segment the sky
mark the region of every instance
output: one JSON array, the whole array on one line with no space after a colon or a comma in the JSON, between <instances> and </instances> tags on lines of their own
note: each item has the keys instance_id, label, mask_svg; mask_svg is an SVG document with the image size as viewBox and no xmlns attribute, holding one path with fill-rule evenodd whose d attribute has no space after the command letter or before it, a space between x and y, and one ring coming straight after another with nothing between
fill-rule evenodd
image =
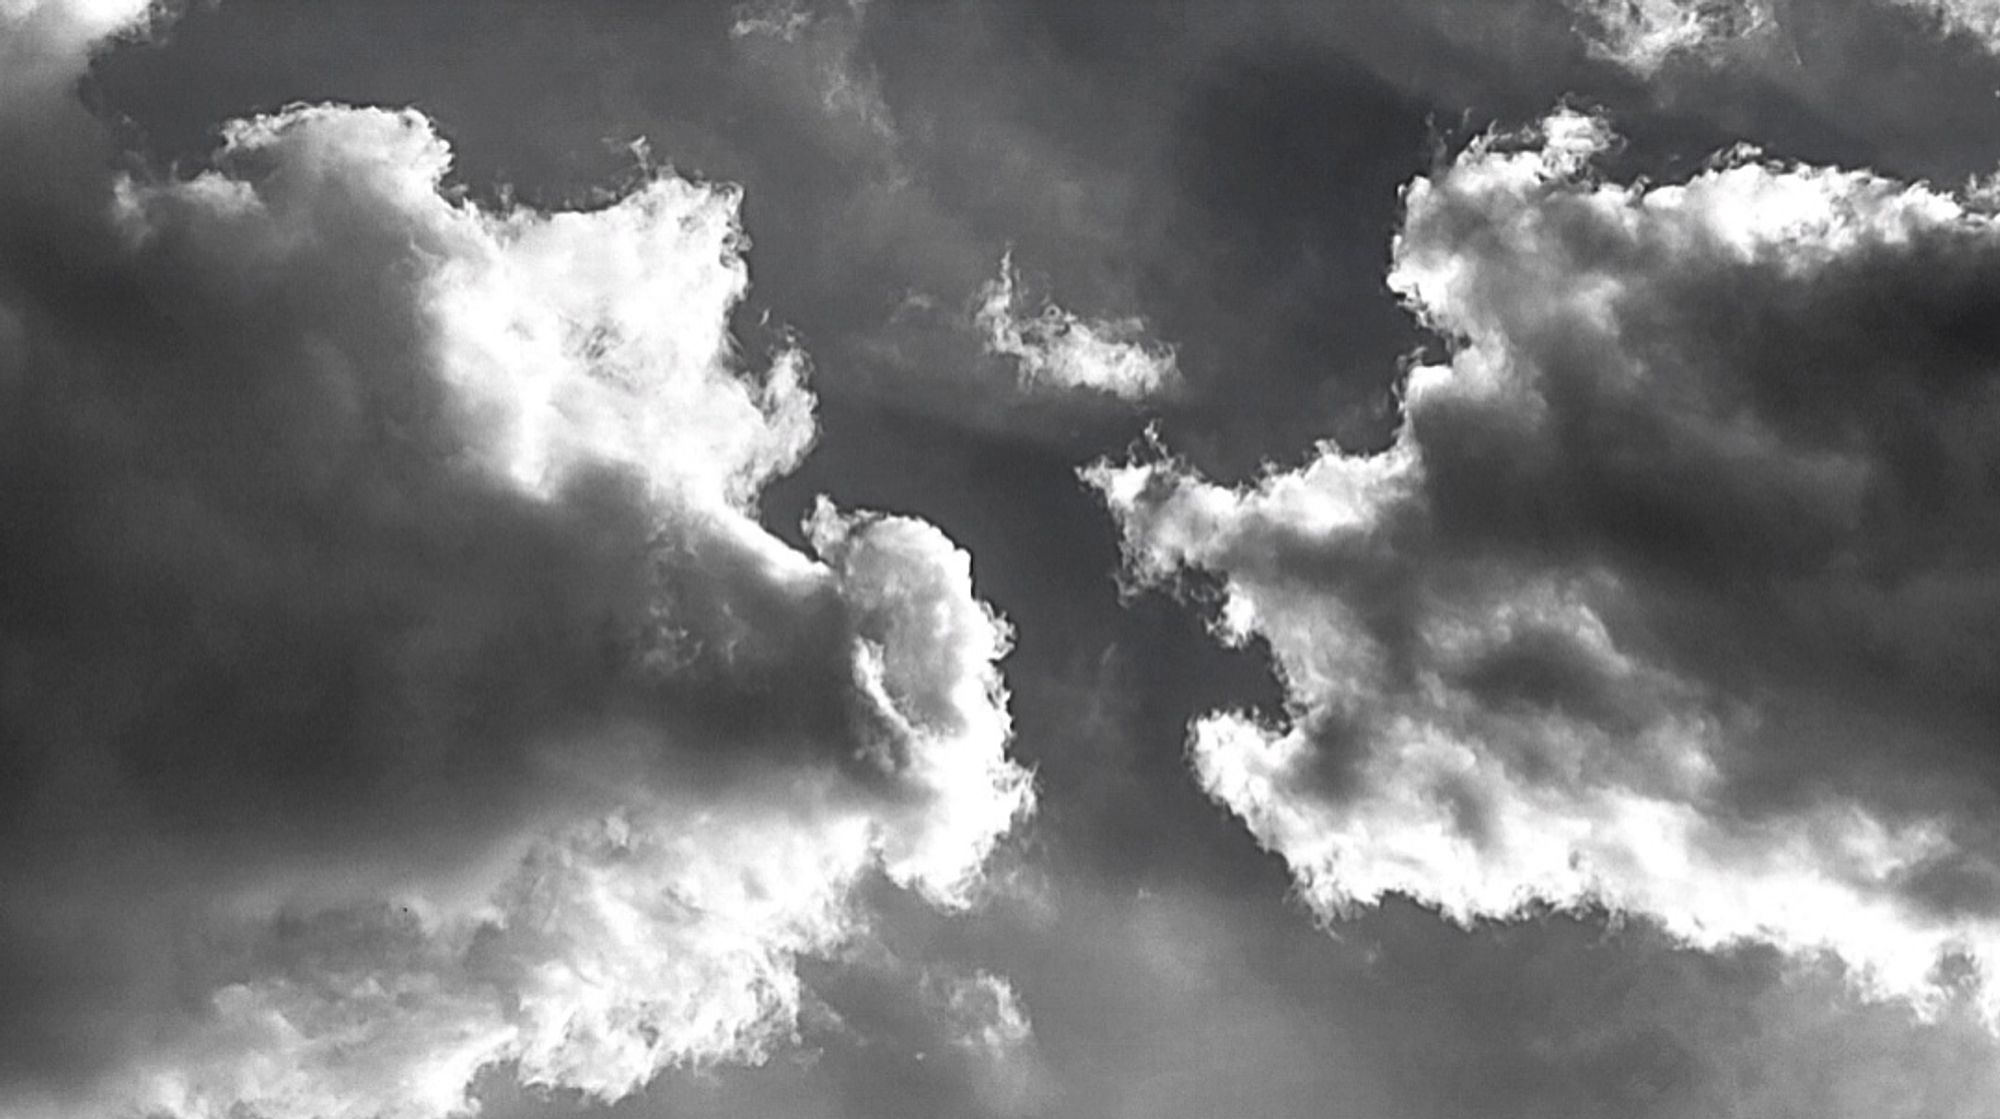
<instances>
[{"instance_id":1,"label":"sky","mask_svg":"<svg viewBox=\"0 0 2000 1119\"><path fill-rule=\"evenodd\" d=\"M0 0L0 1115L10 1119L1292 1119L1991 1119L2000 1112L2000 5L1990 0L748 0Z\"/></svg>"}]
</instances>

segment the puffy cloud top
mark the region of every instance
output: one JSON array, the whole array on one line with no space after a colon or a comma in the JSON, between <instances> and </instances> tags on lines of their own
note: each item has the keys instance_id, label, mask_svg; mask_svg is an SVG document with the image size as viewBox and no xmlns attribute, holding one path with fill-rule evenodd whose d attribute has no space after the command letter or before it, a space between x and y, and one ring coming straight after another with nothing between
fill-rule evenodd
<instances>
[{"instance_id":1,"label":"puffy cloud top","mask_svg":"<svg viewBox=\"0 0 2000 1119\"><path fill-rule=\"evenodd\" d=\"M0 42L11 55L52 60L0 114L0 138L16 155L0 172L0 742L0 979L14 1004L0 1021L0 1108L9 1114L317 1117L438 1116L463 1106L475 1071L506 1062L525 1080L616 1098L677 1063L755 1059L791 1035L801 995L793 961L852 934L850 886L879 872L944 906L965 903L991 845L1031 803L1028 775L1006 757L1005 624L974 597L968 557L926 522L818 507L802 555L757 524L757 494L805 454L816 434L803 354L783 351L757 371L735 353L726 322L747 286L734 189L661 176L594 211L483 210L446 186L451 150L416 112L308 105L229 125L209 170L178 179L113 174L102 135L68 96L93 37L121 24L91 4L0 8Z\"/></svg>"},{"instance_id":2,"label":"puffy cloud top","mask_svg":"<svg viewBox=\"0 0 2000 1119\"><path fill-rule=\"evenodd\" d=\"M1160 451L1086 470L1120 524L1130 570L1143 582L1213 581L1224 640L1265 643L1288 696L1281 718L1224 710L1196 721L1189 752L1202 784L1289 863L1306 897L1329 918L1399 892L1462 920L1516 914L1536 905L1599 905L1645 917L1704 948L1751 940L1840 956L1871 989L1934 1004L1976 977L1988 1017L2000 1016L2000 841L1991 824L2000 790L1991 747L2000 710L1992 669L2000 660L2000 398L1992 317L2000 231L1983 203L1865 173L1737 160L1673 186L1602 182L1591 159L1614 140L1601 119L1561 111L1527 135L1488 137L1436 175L1410 183L1389 282L1450 346L1450 361L1411 369L1395 445L1371 456L1324 444L1310 462L1239 489L1215 486Z\"/></svg>"}]
</instances>

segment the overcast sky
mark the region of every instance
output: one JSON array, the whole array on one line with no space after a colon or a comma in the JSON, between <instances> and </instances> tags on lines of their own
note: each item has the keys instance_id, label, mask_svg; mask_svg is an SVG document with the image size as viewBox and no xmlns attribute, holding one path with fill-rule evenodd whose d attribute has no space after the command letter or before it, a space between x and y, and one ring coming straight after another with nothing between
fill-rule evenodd
<instances>
[{"instance_id":1,"label":"overcast sky","mask_svg":"<svg viewBox=\"0 0 2000 1119\"><path fill-rule=\"evenodd\" d=\"M0 0L0 1117L76 1119L835 1119L1992 1119L2000 1110L2000 5L1991 0L748 0Z\"/></svg>"}]
</instances>

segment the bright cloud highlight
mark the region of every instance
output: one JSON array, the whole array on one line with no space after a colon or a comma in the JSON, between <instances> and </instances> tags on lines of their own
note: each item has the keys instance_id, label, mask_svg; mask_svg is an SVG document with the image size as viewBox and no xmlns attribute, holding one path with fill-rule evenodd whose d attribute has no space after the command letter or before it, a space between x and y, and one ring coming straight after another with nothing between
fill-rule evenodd
<instances>
[{"instance_id":1,"label":"bright cloud highlight","mask_svg":"<svg viewBox=\"0 0 2000 1119\"><path fill-rule=\"evenodd\" d=\"M1562 111L1528 134L1482 139L1439 174L1411 183L1389 283L1451 348L1450 361L1411 370L1395 445L1371 456L1324 444L1310 463L1237 489L1213 484L1162 450L1085 471L1118 520L1132 577L1149 585L1214 584L1222 639L1266 646L1288 696L1282 716L1217 711L1191 727L1189 757L1203 786L1289 864L1304 896L1329 919L1401 893L1465 922L1544 906L1599 906L1643 917L1701 948L1753 941L1842 958L1869 989L1926 1004L1951 997L1969 959L1988 1018L2000 1016L2000 846L1992 830L1991 665L2000 654L2000 536L1988 483L2000 458L1987 302L2000 256L2000 229L1977 203L1862 172L1741 161L1666 187L1601 182L1589 165L1613 139L1603 120Z\"/></svg>"},{"instance_id":2,"label":"bright cloud highlight","mask_svg":"<svg viewBox=\"0 0 2000 1119\"><path fill-rule=\"evenodd\" d=\"M46 60L17 106L64 106L60 118L0 107L0 136L19 157L0 171L0 446L0 553L16 578L0 589L0 820L0 958L36 976L7 1113L428 1119L466 1108L473 1074L503 1064L527 1081L614 1100L675 1065L758 1060L792 1037L800 1005L799 956L833 950L857 930L850 889L878 873L943 907L967 904L991 846L1032 804L1029 775L1007 757L1006 624L974 597L969 557L927 522L818 505L803 555L757 523L758 493L804 457L817 434L804 354L780 351L760 370L737 352L726 323L748 287L735 189L661 176L589 212L483 209L449 186L450 148L420 113L316 104L230 124L208 170L173 178L116 174L93 156L106 141L68 96L91 39L122 24L88 5L0 9L9 53ZM54 168L74 177L55 192L30 179Z\"/></svg>"}]
</instances>

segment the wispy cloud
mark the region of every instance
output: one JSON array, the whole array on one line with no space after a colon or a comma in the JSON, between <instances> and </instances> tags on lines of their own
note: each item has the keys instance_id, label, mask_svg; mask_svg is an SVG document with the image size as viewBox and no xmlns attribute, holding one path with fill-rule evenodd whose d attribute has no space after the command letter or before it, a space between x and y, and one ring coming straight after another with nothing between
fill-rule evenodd
<instances>
[{"instance_id":1,"label":"wispy cloud","mask_svg":"<svg viewBox=\"0 0 2000 1119\"><path fill-rule=\"evenodd\" d=\"M1180 374L1173 348L1149 339L1144 322L1138 318L1086 319L1047 301L1035 309L1024 293L1010 253L1002 257L999 276L982 287L977 296L975 318L989 353L1014 360L1024 388L1088 390L1135 402L1172 394L1180 385Z\"/></svg>"},{"instance_id":2,"label":"wispy cloud","mask_svg":"<svg viewBox=\"0 0 2000 1119\"><path fill-rule=\"evenodd\" d=\"M1594 52L1639 72L1651 74L1673 57L1704 52L1774 29L1775 15L1767 0L1567 0Z\"/></svg>"},{"instance_id":3,"label":"wispy cloud","mask_svg":"<svg viewBox=\"0 0 2000 1119\"><path fill-rule=\"evenodd\" d=\"M1736 45L1782 33L1779 5L1770 0L1566 0L1594 52L1642 74L1653 74L1672 58L1709 55ZM1935 21L1938 33L1968 35L1992 49L2000 50L2000 4L1992 0L1874 0L1887 8L1900 8L1920 18Z\"/></svg>"}]
</instances>

